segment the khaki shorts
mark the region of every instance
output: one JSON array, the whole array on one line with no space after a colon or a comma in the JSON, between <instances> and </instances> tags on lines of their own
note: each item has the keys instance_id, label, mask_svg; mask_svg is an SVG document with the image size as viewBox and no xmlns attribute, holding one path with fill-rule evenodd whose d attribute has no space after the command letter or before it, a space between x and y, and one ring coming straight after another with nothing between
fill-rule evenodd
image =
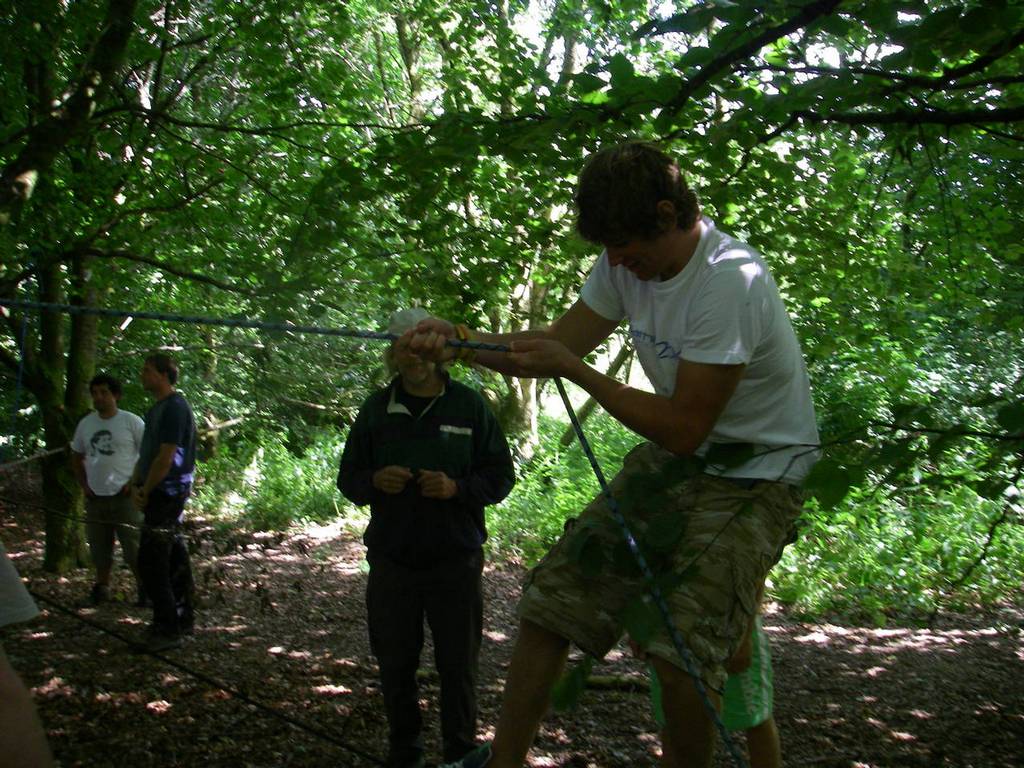
<instances>
[{"instance_id":1,"label":"khaki shorts","mask_svg":"<svg viewBox=\"0 0 1024 768\"><path fill-rule=\"evenodd\" d=\"M94 565L99 568L107 568L112 567L115 535L121 544L124 560L134 571L136 567L140 537L140 528L143 523L143 516L135 507L130 495L118 494L113 496L101 496L87 497L85 501L86 515L86 535Z\"/></svg>"},{"instance_id":2,"label":"khaki shorts","mask_svg":"<svg viewBox=\"0 0 1024 768\"><path fill-rule=\"evenodd\" d=\"M673 622L698 664L705 684L721 693L727 676L723 665L736 652L756 613L760 589L769 570L779 559L784 547L795 538L795 523L803 507L800 489L783 483L762 480L747 490L725 479L693 472L693 464L649 442L632 449L610 488L658 582ZM622 637L627 614L650 630L649 637L636 637L650 654L686 669L659 614L645 594L644 580L625 542L625 538L601 494L577 518L568 522L562 538L529 574L518 609L519 616L564 637L597 658L602 658Z\"/></svg>"}]
</instances>

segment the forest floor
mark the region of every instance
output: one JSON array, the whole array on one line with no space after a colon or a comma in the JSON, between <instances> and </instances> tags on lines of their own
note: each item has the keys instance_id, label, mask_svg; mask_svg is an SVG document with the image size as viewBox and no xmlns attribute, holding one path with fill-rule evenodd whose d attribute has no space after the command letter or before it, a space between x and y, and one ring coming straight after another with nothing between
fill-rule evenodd
<instances>
[{"instance_id":1,"label":"forest floor","mask_svg":"<svg viewBox=\"0 0 1024 768\"><path fill-rule=\"evenodd\" d=\"M53 750L62 766L373 766L385 754L386 730L374 659L369 651L364 621L365 553L357 535L340 525L289 534L226 535L193 520L189 528L199 603L196 634L163 658L134 654L125 640L140 636L150 612L134 607L130 574L118 569L114 601L95 608L87 604L91 578L85 568L60 578L41 570L42 544L38 489L7 477L0 491L0 536L32 591L40 597L41 619L3 630L2 639L10 659L34 692ZM1016 608L940 617L931 629L800 622L771 605L764 624L772 646L777 719L787 766L825 768L904 766L1004 768L1024 766L1024 612ZM645 668L619 646L594 671L606 684L586 691L576 711L547 717L530 758L530 766L605 767L656 766L659 749L648 700ZM490 736L515 635L514 608L524 570L503 562L487 567L485 631L479 682L481 738ZM438 693L428 636L421 684L429 756L438 759ZM715 766L730 764L721 748Z\"/></svg>"}]
</instances>

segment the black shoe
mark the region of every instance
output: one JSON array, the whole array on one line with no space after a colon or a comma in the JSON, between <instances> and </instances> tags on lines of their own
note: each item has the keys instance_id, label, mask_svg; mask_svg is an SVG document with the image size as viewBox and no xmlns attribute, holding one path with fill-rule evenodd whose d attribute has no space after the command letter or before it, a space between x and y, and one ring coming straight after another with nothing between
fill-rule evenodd
<instances>
[{"instance_id":1,"label":"black shoe","mask_svg":"<svg viewBox=\"0 0 1024 768\"><path fill-rule=\"evenodd\" d=\"M97 606L110 600L110 596L109 588L105 585L96 583L92 588L90 595L90 600L93 606Z\"/></svg>"},{"instance_id":2,"label":"black shoe","mask_svg":"<svg viewBox=\"0 0 1024 768\"><path fill-rule=\"evenodd\" d=\"M484 768L490 760L491 754L491 746L489 742L478 747L466 755L459 761L445 763L438 768Z\"/></svg>"},{"instance_id":3,"label":"black shoe","mask_svg":"<svg viewBox=\"0 0 1024 768\"><path fill-rule=\"evenodd\" d=\"M144 650L151 653L158 653L179 648L182 644L182 639L180 635L171 635L155 632L154 631L147 639L144 645Z\"/></svg>"},{"instance_id":4,"label":"black shoe","mask_svg":"<svg viewBox=\"0 0 1024 768\"><path fill-rule=\"evenodd\" d=\"M384 762L385 768L425 768L425 761L422 755L415 758L407 758L403 760L397 760L390 758Z\"/></svg>"}]
</instances>

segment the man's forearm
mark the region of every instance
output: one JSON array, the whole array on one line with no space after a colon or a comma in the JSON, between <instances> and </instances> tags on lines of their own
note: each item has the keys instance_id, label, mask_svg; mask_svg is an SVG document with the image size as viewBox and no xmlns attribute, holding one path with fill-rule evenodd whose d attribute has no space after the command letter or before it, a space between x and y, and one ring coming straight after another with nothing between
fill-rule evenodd
<instances>
[{"instance_id":1,"label":"man's forearm","mask_svg":"<svg viewBox=\"0 0 1024 768\"><path fill-rule=\"evenodd\" d=\"M88 493L90 489L88 485L86 472L84 466L84 461L81 455L73 452L72 459L72 469L77 481L84 492Z\"/></svg>"},{"instance_id":2,"label":"man's forearm","mask_svg":"<svg viewBox=\"0 0 1024 768\"><path fill-rule=\"evenodd\" d=\"M147 495L162 481L166 478L173 463L173 455L169 457L158 455L151 465L146 478L142 486L142 492Z\"/></svg>"},{"instance_id":3,"label":"man's forearm","mask_svg":"<svg viewBox=\"0 0 1024 768\"><path fill-rule=\"evenodd\" d=\"M693 434L692 425L678 413L673 401L668 398L631 387L599 372L581 361L565 376L586 391L614 418L635 432L668 450L680 455L692 455L704 439Z\"/></svg>"},{"instance_id":4,"label":"man's forearm","mask_svg":"<svg viewBox=\"0 0 1024 768\"><path fill-rule=\"evenodd\" d=\"M509 345L514 341L551 338L550 331L546 329L533 329L508 333L488 333L476 330L470 330L470 341L496 344ZM522 376L530 374L508 360L508 353L481 350L476 350L475 362L502 374L513 376Z\"/></svg>"}]
</instances>

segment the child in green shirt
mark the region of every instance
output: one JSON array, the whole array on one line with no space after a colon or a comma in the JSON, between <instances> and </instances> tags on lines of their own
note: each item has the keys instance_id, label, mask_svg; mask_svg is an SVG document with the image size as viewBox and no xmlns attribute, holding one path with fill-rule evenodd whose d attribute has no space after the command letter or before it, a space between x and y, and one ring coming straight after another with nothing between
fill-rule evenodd
<instances>
[{"instance_id":1,"label":"child in green shirt","mask_svg":"<svg viewBox=\"0 0 1024 768\"><path fill-rule=\"evenodd\" d=\"M781 764L780 742L773 716L773 679L770 653L767 638L762 628L761 617L757 615L752 626L749 667L735 672L731 669L723 692L721 718L726 729L732 732L745 731L747 738L751 768L779 768ZM661 686L653 665L649 665L651 685L650 692L654 714L659 727L663 727L665 721L661 703Z\"/></svg>"}]
</instances>

